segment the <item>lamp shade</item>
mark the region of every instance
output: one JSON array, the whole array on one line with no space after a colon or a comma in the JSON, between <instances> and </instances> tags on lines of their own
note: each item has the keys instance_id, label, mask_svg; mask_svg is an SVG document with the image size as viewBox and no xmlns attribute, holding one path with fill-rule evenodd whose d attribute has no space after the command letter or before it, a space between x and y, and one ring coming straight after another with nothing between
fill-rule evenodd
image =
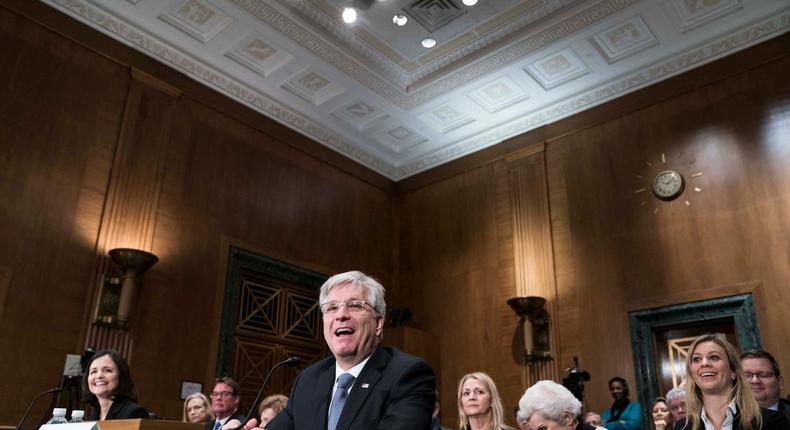
<instances>
[{"instance_id":1,"label":"lamp shade","mask_svg":"<svg viewBox=\"0 0 790 430\"><path fill-rule=\"evenodd\" d=\"M507 302L516 313L518 316L526 316L542 308L546 302L546 299L538 296L528 296L526 297L515 297L508 300Z\"/></svg>"},{"instance_id":2,"label":"lamp shade","mask_svg":"<svg viewBox=\"0 0 790 430\"><path fill-rule=\"evenodd\" d=\"M141 250L126 248L117 248L109 251L109 255L114 262L120 266L127 272L131 272L137 275L145 272L152 266L159 261L158 257L151 253Z\"/></svg>"}]
</instances>

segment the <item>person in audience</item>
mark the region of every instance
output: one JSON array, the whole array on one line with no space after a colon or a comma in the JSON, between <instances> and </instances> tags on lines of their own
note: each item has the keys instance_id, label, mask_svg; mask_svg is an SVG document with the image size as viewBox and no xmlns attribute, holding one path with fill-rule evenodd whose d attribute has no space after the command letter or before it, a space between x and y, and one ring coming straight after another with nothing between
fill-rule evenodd
<instances>
[{"instance_id":1,"label":"person in audience","mask_svg":"<svg viewBox=\"0 0 790 430\"><path fill-rule=\"evenodd\" d=\"M600 414L591 411L584 414L582 421L587 424L589 424L595 427L603 427L603 420Z\"/></svg>"},{"instance_id":2,"label":"person in audience","mask_svg":"<svg viewBox=\"0 0 790 430\"><path fill-rule=\"evenodd\" d=\"M770 352L758 350L751 350L741 354L741 369L759 406L769 411L763 414L768 422L773 422L777 420L784 420L790 424L790 402L780 396L784 381L778 362Z\"/></svg>"},{"instance_id":3,"label":"person in audience","mask_svg":"<svg viewBox=\"0 0 790 430\"><path fill-rule=\"evenodd\" d=\"M208 398L200 392L189 395L184 401L182 421L190 423L199 423L203 424L207 421L214 421L214 416Z\"/></svg>"},{"instance_id":4,"label":"person in audience","mask_svg":"<svg viewBox=\"0 0 790 430\"><path fill-rule=\"evenodd\" d=\"M137 394L128 363L116 350L100 350L89 360L83 382L86 388L86 401L93 406L92 414L86 417L86 421L144 418L149 418L149 413L145 408L137 404Z\"/></svg>"},{"instance_id":5,"label":"person in audience","mask_svg":"<svg viewBox=\"0 0 790 430\"><path fill-rule=\"evenodd\" d=\"M749 430L768 429L762 425L763 421L759 406L751 392L741 370L738 354L732 344L721 334L705 334L694 339L689 348L686 361L686 396L687 424L685 428L689 430Z\"/></svg>"},{"instance_id":6,"label":"person in audience","mask_svg":"<svg viewBox=\"0 0 790 430\"><path fill-rule=\"evenodd\" d=\"M527 419L521 411L520 408L516 407L515 414L516 412L516 421L518 430L530 430L528 424Z\"/></svg>"},{"instance_id":7,"label":"person in audience","mask_svg":"<svg viewBox=\"0 0 790 430\"><path fill-rule=\"evenodd\" d=\"M239 394L240 390L239 384L233 379L229 377L216 378L213 389L210 395L212 411L215 417L214 420L206 420L204 430L219 430L231 420L235 419L240 421L244 419L244 415L239 410L240 398Z\"/></svg>"},{"instance_id":8,"label":"person in audience","mask_svg":"<svg viewBox=\"0 0 790 430\"><path fill-rule=\"evenodd\" d=\"M675 387L668 391L666 395L667 403L677 428L679 424L684 424L686 417L686 395L685 386L681 385L682 386Z\"/></svg>"},{"instance_id":9,"label":"person in audience","mask_svg":"<svg viewBox=\"0 0 790 430\"><path fill-rule=\"evenodd\" d=\"M641 408L639 402L631 402L629 398L629 388L627 383L624 378L618 377L613 377L609 382L609 389L614 401L611 407L605 410L602 415L604 422L604 426L609 430L640 430L641 426Z\"/></svg>"},{"instance_id":10,"label":"person in audience","mask_svg":"<svg viewBox=\"0 0 790 430\"><path fill-rule=\"evenodd\" d=\"M269 421L271 421L278 413L284 409L288 401L288 397L281 394L276 394L265 397L261 402L259 406L260 427L265 428Z\"/></svg>"},{"instance_id":11,"label":"person in audience","mask_svg":"<svg viewBox=\"0 0 790 430\"><path fill-rule=\"evenodd\" d=\"M663 397L657 397L653 402L651 406L651 430L673 430L674 426L673 417L668 406L667 400Z\"/></svg>"},{"instance_id":12,"label":"person in audience","mask_svg":"<svg viewBox=\"0 0 790 430\"><path fill-rule=\"evenodd\" d=\"M482 372L475 372L464 375L459 382L457 400L460 430L499 430L504 429L513 430L504 424L504 410L495 384L489 376Z\"/></svg>"},{"instance_id":13,"label":"person in audience","mask_svg":"<svg viewBox=\"0 0 790 430\"><path fill-rule=\"evenodd\" d=\"M597 427L578 421L581 410L581 403L565 386L552 381L544 380L538 382L526 390L519 402L519 412L527 421L528 428L532 430L576 430L579 424L582 430L593 430Z\"/></svg>"}]
</instances>

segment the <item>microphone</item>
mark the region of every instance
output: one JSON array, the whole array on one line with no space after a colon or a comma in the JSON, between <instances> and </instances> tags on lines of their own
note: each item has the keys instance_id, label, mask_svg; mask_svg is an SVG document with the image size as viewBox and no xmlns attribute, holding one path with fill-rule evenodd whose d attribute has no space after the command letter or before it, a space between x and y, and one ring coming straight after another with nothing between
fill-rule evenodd
<instances>
[{"instance_id":1,"label":"microphone","mask_svg":"<svg viewBox=\"0 0 790 430\"><path fill-rule=\"evenodd\" d=\"M48 390L41 392L34 396L16 428L16 430L21 430L24 422L28 416L32 408L37 400L42 396L46 394L54 394L59 393L63 390L59 387L55 387Z\"/></svg>"},{"instance_id":2,"label":"microphone","mask_svg":"<svg viewBox=\"0 0 790 430\"><path fill-rule=\"evenodd\" d=\"M242 430L246 424L253 416L255 414L257 405L261 399L261 397L268 382L275 369L283 365L286 365L290 367L296 367L302 363L302 359L296 356L292 356L274 365L267 374L261 387L256 397L246 418L241 422L240 426L232 430Z\"/></svg>"}]
</instances>

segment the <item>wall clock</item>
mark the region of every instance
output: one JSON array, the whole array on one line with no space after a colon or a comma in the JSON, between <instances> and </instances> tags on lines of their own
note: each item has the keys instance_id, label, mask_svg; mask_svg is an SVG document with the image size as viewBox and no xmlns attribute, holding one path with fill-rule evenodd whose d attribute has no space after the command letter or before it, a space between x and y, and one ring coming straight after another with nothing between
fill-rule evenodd
<instances>
[{"instance_id":1,"label":"wall clock","mask_svg":"<svg viewBox=\"0 0 790 430\"><path fill-rule=\"evenodd\" d=\"M642 186L633 191L637 196L642 198L640 206L647 206L649 201L658 201L653 210L655 215L659 212L663 204L672 202L682 196L688 187L695 192L702 192L700 186L692 184L704 175L702 171L693 171L696 159L683 159L680 153L669 158L665 153L661 153L658 162L647 160L642 172L635 176ZM682 201L685 206L691 206L691 197L686 195Z\"/></svg>"},{"instance_id":2,"label":"wall clock","mask_svg":"<svg viewBox=\"0 0 790 430\"><path fill-rule=\"evenodd\" d=\"M674 170L664 170L656 175L652 183L652 190L654 195L661 200L668 201L674 200L682 194L685 188L685 179L680 173Z\"/></svg>"}]
</instances>

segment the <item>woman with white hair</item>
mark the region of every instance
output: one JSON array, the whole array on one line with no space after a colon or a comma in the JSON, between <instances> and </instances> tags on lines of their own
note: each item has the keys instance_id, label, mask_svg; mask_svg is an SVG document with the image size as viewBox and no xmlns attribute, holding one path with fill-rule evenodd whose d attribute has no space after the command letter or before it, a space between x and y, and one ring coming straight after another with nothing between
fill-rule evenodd
<instances>
[{"instance_id":1,"label":"woman with white hair","mask_svg":"<svg viewBox=\"0 0 790 430\"><path fill-rule=\"evenodd\" d=\"M575 430L578 423L578 418L581 412L581 403L567 388L553 381L544 380L538 382L526 390L519 402L519 413L526 418L529 428L533 430ZM584 423L582 427L601 429L601 427L596 427Z\"/></svg>"}]
</instances>

